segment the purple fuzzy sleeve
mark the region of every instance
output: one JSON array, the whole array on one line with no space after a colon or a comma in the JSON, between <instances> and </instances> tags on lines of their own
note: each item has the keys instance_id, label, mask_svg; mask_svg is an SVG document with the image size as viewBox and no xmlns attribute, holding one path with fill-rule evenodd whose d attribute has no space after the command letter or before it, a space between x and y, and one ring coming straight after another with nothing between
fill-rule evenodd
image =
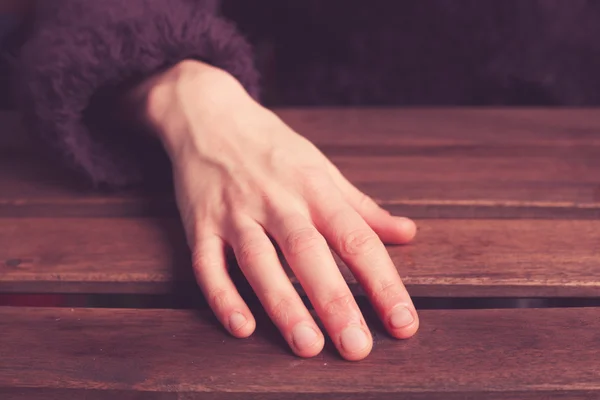
<instances>
[{"instance_id":1,"label":"purple fuzzy sleeve","mask_svg":"<svg viewBox=\"0 0 600 400\"><path fill-rule=\"evenodd\" d=\"M97 185L124 186L140 183L152 175L148 165L156 164L151 158L161 157L152 138L137 135L103 115L109 104L115 104L113 97L119 87L143 78L185 59L197 59L227 70L239 80L253 96L257 96L257 75L253 66L251 48L231 24L216 15L216 0L52 0L40 1L31 33L21 50L19 59L17 96L21 103L26 123L34 134L59 151L71 165L83 172Z\"/></svg>"}]
</instances>

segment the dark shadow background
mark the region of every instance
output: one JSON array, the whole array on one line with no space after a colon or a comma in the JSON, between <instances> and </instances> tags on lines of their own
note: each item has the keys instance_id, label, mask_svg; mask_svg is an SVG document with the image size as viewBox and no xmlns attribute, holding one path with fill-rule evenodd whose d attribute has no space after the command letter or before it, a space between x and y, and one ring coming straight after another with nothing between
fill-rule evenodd
<instances>
[{"instance_id":1,"label":"dark shadow background","mask_svg":"<svg viewBox=\"0 0 600 400\"><path fill-rule=\"evenodd\" d=\"M600 83L597 72L600 68L600 2L585 0L563 1L527 0L343 0L263 0L259 2L225 0L223 10L239 27L256 48L258 65L263 77L263 98L268 105L542 105L594 105L599 103Z\"/></svg>"},{"instance_id":2,"label":"dark shadow background","mask_svg":"<svg viewBox=\"0 0 600 400\"><path fill-rule=\"evenodd\" d=\"M222 0L222 13L235 23L254 46L257 65L262 75L263 101L269 106L378 105L476 105L514 105L575 106L600 104L600 15L600 2L593 0L343 0L262 0L258 1ZM10 76L6 62L0 61L0 107L9 106ZM0 36L12 22L0 17Z\"/></svg>"}]
</instances>

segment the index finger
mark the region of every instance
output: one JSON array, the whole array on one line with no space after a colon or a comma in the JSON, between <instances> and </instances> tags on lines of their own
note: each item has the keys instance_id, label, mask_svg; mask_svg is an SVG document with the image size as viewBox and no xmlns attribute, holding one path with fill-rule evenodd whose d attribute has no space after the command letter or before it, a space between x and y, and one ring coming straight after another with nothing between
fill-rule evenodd
<instances>
[{"instance_id":1,"label":"index finger","mask_svg":"<svg viewBox=\"0 0 600 400\"><path fill-rule=\"evenodd\" d=\"M377 235L357 212L339 195L332 194L334 190L313 195L310 207L315 225L328 241L334 250L349 267L359 282L363 287L375 309L391 334L398 338L409 338L417 332L419 323L417 314L411 299L383 243Z\"/></svg>"}]
</instances>

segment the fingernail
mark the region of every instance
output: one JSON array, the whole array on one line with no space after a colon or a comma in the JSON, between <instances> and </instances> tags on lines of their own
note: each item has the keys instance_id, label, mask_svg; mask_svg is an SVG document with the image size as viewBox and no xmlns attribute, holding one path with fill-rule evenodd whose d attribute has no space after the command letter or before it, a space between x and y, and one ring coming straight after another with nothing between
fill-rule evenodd
<instances>
[{"instance_id":1,"label":"fingernail","mask_svg":"<svg viewBox=\"0 0 600 400\"><path fill-rule=\"evenodd\" d=\"M245 326L248 321L244 315L238 312L234 312L229 318L229 325L231 330L235 332L239 330Z\"/></svg>"},{"instance_id":2,"label":"fingernail","mask_svg":"<svg viewBox=\"0 0 600 400\"><path fill-rule=\"evenodd\" d=\"M360 327L355 326L351 326L344 329L341 334L340 338L341 342L341 347L346 351L350 353L355 353L365 349L369 346L369 340L366 334Z\"/></svg>"},{"instance_id":3,"label":"fingernail","mask_svg":"<svg viewBox=\"0 0 600 400\"><path fill-rule=\"evenodd\" d=\"M410 219L403 217L396 217L396 223L397 225L400 229L410 231L411 235L412 233L413 235L417 228L415 222Z\"/></svg>"},{"instance_id":4,"label":"fingernail","mask_svg":"<svg viewBox=\"0 0 600 400\"><path fill-rule=\"evenodd\" d=\"M414 316L408 308L404 307L400 307L394 310L393 310L392 314L390 318L390 324L393 328L398 329L408 326L414 322Z\"/></svg>"},{"instance_id":5,"label":"fingernail","mask_svg":"<svg viewBox=\"0 0 600 400\"><path fill-rule=\"evenodd\" d=\"M292 339L294 346L298 349L309 349L314 346L319 339L319 335L313 328L306 324L301 323L296 325L292 332Z\"/></svg>"}]
</instances>

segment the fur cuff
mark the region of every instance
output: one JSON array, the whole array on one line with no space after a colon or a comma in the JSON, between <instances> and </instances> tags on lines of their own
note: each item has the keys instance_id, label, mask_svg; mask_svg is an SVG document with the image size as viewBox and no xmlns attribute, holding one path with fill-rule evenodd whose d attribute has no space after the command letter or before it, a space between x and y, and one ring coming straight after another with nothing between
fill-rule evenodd
<instances>
[{"instance_id":1,"label":"fur cuff","mask_svg":"<svg viewBox=\"0 0 600 400\"><path fill-rule=\"evenodd\" d=\"M97 122L103 118L90 118L90 110L99 94L133 80L142 78L185 59L201 60L226 70L238 79L253 96L257 96L258 77L253 65L250 45L238 34L235 27L215 14L216 0L53 0L40 2L31 34L21 50L17 73L19 77L18 96L24 112L25 122L31 131L60 150L70 164L89 176L94 183L123 186L140 183L149 173L142 160L151 154L151 139L133 138L125 127Z\"/></svg>"}]
</instances>

